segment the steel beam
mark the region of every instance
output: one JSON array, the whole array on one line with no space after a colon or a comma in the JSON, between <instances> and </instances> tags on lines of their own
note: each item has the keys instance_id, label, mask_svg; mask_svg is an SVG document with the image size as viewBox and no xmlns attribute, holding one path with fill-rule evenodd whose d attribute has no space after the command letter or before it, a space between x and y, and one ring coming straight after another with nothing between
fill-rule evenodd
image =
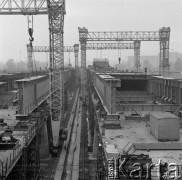
<instances>
[{"instance_id":1,"label":"steel beam","mask_svg":"<svg viewBox=\"0 0 182 180\"><path fill-rule=\"evenodd\" d=\"M75 67L78 67L78 56L79 48L79 44L75 44L74 46L64 46L63 49L64 52L74 52L75 54ZM33 48L32 52L50 52L50 47L48 46L33 46ZM30 51L30 47L29 49L27 44L27 53L29 54L28 52ZM59 51L55 49L54 51L58 51L57 52Z\"/></svg>"},{"instance_id":2,"label":"steel beam","mask_svg":"<svg viewBox=\"0 0 182 180\"><path fill-rule=\"evenodd\" d=\"M47 1L45 0L1 0L0 3L0 15L32 15L43 14L47 14Z\"/></svg>"},{"instance_id":3,"label":"steel beam","mask_svg":"<svg viewBox=\"0 0 182 180\"><path fill-rule=\"evenodd\" d=\"M107 50L116 49L134 49L134 44L132 43L123 43L117 42L119 43L87 43L86 48L88 50L105 50L109 49Z\"/></svg>"},{"instance_id":4,"label":"steel beam","mask_svg":"<svg viewBox=\"0 0 182 180\"><path fill-rule=\"evenodd\" d=\"M33 52L50 52L50 47L48 46L33 46ZM74 52L74 46L64 46L63 49L64 52ZM53 51L58 51L58 49L54 49Z\"/></svg>"},{"instance_id":5,"label":"steel beam","mask_svg":"<svg viewBox=\"0 0 182 180\"><path fill-rule=\"evenodd\" d=\"M120 31L114 32L110 31L112 32L88 32L87 35L87 41L133 41L137 40L142 41L160 41L160 38L159 31ZM81 34L80 36L82 36Z\"/></svg>"}]
</instances>

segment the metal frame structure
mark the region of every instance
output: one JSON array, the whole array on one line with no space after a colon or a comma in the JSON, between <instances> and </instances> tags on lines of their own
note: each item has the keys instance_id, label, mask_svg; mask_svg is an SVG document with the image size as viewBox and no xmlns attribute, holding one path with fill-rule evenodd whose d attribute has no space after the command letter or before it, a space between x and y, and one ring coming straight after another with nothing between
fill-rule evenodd
<instances>
[{"instance_id":1,"label":"metal frame structure","mask_svg":"<svg viewBox=\"0 0 182 180\"><path fill-rule=\"evenodd\" d=\"M74 52L75 56L75 68L78 67L78 58L79 48L79 44L74 44L74 46L64 46L63 49L64 52ZM32 48L32 52L50 52L50 47L48 46L33 46ZM27 48L27 54L29 55L31 52L30 46L28 43Z\"/></svg>"},{"instance_id":2,"label":"metal frame structure","mask_svg":"<svg viewBox=\"0 0 182 180\"><path fill-rule=\"evenodd\" d=\"M121 42L117 43L110 43L106 42L108 43L87 43L86 48L88 50L105 50L109 49L107 50L116 49L134 49L134 44L132 43L119 43Z\"/></svg>"},{"instance_id":3,"label":"metal frame structure","mask_svg":"<svg viewBox=\"0 0 182 180\"><path fill-rule=\"evenodd\" d=\"M55 147L58 146L59 140L59 131L61 124L61 123L64 119L64 97L63 99L64 93L64 79L63 75L64 69L64 60L63 39L63 30L64 24L65 6L65 0L59 0L55 1L53 0L49 0L47 1L48 13L49 24L50 46L50 75L49 73L50 81L50 108L51 120L53 127L57 129L56 131L54 128L53 135L53 144Z\"/></svg>"},{"instance_id":4,"label":"metal frame structure","mask_svg":"<svg viewBox=\"0 0 182 180\"><path fill-rule=\"evenodd\" d=\"M59 130L62 122L64 118L64 104L63 99L64 91L63 93L64 87L63 79L64 61L63 38L64 17L65 13L65 0L38 0L40 1L34 0L2 0L0 3L0 15L29 15L48 14L49 27L50 37L49 36L50 42L50 74L49 72L50 80L50 109L51 119L52 125L58 130L53 131L54 135L53 141L53 145L56 147L58 145L59 137Z\"/></svg>"},{"instance_id":5,"label":"metal frame structure","mask_svg":"<svg viewBox=\"0 0 182 180\"><path fill-rule=\"evenodd\" d=\"M47 7L46 0L38 0L40 1L34 0L18 0L20 1L14 0L2 0L2 2L0 2L0 15L30 15L43 14L47 14Z\"/></svg>"},{"instance_id":6,"label":"metal frame structure","mask_svg":"<svg viewBox=\"0 0 182 180\"><path fill-rule=\"evenodd\" d=\"M86 48L87 42L92 41L90 42L97 41L114 41L118 42L123 41L134 41L135 43L135 48L136 62L135 60L137 66L135 67L139 68L139 63L138 65L139 60L139 56L140 52L139 51L140 41L159 41L160 43L160 61L159 66L160 74L164 73L169 71L169 48L170 32L170 28L168 27L164 27L162 28L158 31L131 31L103 32L89 32L87 28L83 27L84 28L78 28L79 30L79 38L81 49L81 81L83 98L85 99L86 91L86 82L87 78L86 73Z\"/></svg>"},{"instance_id":7,"label":"metal frame structure","mask_svg":"<svg viewBox=\"0 0 182 180\"><path fill-rule=\"evenodd\" d=\"M139 72L140 66L141 66L140 63L140 47L141 41L134 41L134 67L135 67L137 72Z\"/></svg>"}]
</instances>

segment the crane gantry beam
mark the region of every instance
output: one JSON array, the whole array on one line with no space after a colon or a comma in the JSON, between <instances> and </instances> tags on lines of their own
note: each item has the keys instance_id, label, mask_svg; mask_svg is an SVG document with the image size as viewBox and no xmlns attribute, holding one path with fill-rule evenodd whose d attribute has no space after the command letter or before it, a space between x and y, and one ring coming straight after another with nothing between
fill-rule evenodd
<instances>
[{"instance_id":1,"label":"crane gantry beam","mask_svg":"<svg viewBox=\"0 0 182 180\"><path fill-rule=\"evenodd\" d=\"M134 44L132 43L123 43L117 42L119 43L110 43L106 42L108 43L87 43L86 45L86 49L89 50L104 50L119 49L134 49Z\"/></svg>"},{"instance_id":2,"label":"crane gantry beam","mask_svg":"<svg viewBox=\"0 0 182 180\"><path fill-rule=\"evenodd\" d=\"M88 41L133 41L137 40L142 41L160 41L160 35L159 31L120 31L112 32L114 31L102 32L88 32L89 31L85 28L80 28L81 31L84 30L88 33L85 33L87 34L81 32L80 34L80 38L86 38L87 40ZM165 34L166 38L168 38L167 35L168 34ZM86 34L86 37L85 36Z\"/></svg>"},{"instance_id":3,"label":"crane gantry beam","mask_svg":"<svg viewBox=\"0 0 182 180\"><path fill-rule=\"evenodd\" d=\"M47 14L47 0L1 0L0 3L0 15L32 15L43 14Z\"/></svg>"},{"instance_id":4,"label":"crane gantry beam","mask_svg":"<svg viewBox=\"0 0 182 180\"><path fill-rule=\"evenodd\" d=\"M33 46L33 52L50 52L50 47L48 46ZM63 49L64 52L74 52L75 51L74 46L64 46Z\"/></svg>"},{"instance_id":5,"label":"crane gantry beam","mask_svg":"<svg viewBox=\"0 0 182 180\"><path fill-rule=\"evenodd\" d=\"M63 49L64 52L74 52L75 56L75 68L79 67L78 66L78 56L79 48L79 44L74 44L74 46L64 46ZM31 51L34 52L50 52L50 47L48 46L33 46L31 50L31 48L29 43L27 46L27 53L28 55L31 54Z\"/></svg>"},{"instance_id":6,"label":"crane gantry beam","mask_svg":"<svg viewBox=\"0 0 182 180\"><path fill-rule=\"evenodd\" d=\"M134 41L135 58L135 62L138 63L138 59L140 55L139 48L140 50L140 41L159 41L160 43L160 57L159 68L160 74L164 73L169 71L169 66L170 68L169 61L169 46L170 32L170 28L168 27L164 27L162 28L158 31L118 31L112 32L114 31L104 32L90 32L84 27L82 28L78 28L79 30L79 38L81 49L81 78L82 92L83 98L85 101L86 91L86 84L87 80L86 71L86 50L87 42L91 42L96 41L98 42L103 41L113 41L117 42L126 41ZM139 68L140 64L135 64L136 67Z\"/></svg>"}]
</instances>

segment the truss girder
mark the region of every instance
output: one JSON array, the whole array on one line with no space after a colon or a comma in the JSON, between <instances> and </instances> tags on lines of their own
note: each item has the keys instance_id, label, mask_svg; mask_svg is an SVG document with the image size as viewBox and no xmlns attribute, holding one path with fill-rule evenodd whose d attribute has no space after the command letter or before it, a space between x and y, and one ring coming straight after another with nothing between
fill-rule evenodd
<instances>
[{"instance_id":1,"label":"truss girder","mask_svg":"<svg viewBox=\"0 0 182 180\"><path fill-rule=\"evenodd\" d=\"M159 31L125 31L121 32L88 32L87 37L87 41L133 41L137 40L144 41L158 41L160 40Z\"/></svg>"},{"instance_id":2,"label":"truss girder","mask_svg":"<svg viewBox=\"0 0 182 180\"><path fill-rule=\"evenodd\" d=\"M47 14L47 1L45 0L1 0L0 3L0 14L3 15L23 15L30 15L43 14Z\"/></svg>"},{"instance_id":3,"label":"truss girder","mask_svg":"<svg viewBox=\"0 0 182 180\"><path fill-rule=\"evenodd\" d=\"M51 94L50 95L50 99L51 117L52 127L56 128L53 132L53 145L56 146L58 145L59 137L59 130L64 118L64 79L63 75L64 67L64 58L63 37L64 18L65 10L65 5L64 0L50 0L47 5L48 7L49 30L50 32L50 90Z\"/></svg>"},{"instance_id":4,"label":"truss girder","mask_svg":"<svg viewBox=\"0 0 182 180\"><path fill-rule=\"evenodd\" d=\"M50 52L50 47L48 46L34 46L33 48L33 52ZM63 49L64 52L74 52L74 47L72 46L64 46ZM58 49L53 49L53 51L58 51Z\"/></svg>"},{"instance_id":5,"label":"truss girder","mask_svg":"<svg viewBox=\"0 0 182 180\"><path fill-rule=\"evenodd\" d=\"M87 43L86 48L88 50L102 50L106 49L104 50L111 49L134 49L134 44L132 43Z\"/></svg>"},{"instance_id":6,"label":"truss girder","mask_svg":"<svg viewBox=\"0 0 182 180\"><path fill-rule=\"evenodd\" d=\"M75 44L74 46L64 46L63 49L64 52L74 52L75 56L75 67L78 67L78 58L79 48L79 44ZM35 52L50 52L50 47L48 46L34 46L32 51ZM58 49L54 49L53 51L58 51Z\"/></svg>"},{"instance_id":7,"label":"truss girder","mask_svg":"<svg viewBox=\"0 0 182 180\"><path fill-rule=\"evenodd\" d=\"M140 68L140 47L141 41L134 41L134 66L137 72L139 72Z\"/></svg>"}]
</instances>

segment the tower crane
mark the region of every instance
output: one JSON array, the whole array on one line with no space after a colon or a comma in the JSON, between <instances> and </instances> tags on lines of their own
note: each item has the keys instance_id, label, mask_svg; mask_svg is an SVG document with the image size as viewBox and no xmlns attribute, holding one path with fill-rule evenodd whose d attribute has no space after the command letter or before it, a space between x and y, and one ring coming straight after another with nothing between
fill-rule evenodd
<instances>
[{"instance_id":1,"label":"tower crane","mask_svg":"<svg viewBox=\"0 0 182 180\"><path fill-rule=\"evenodd\" d=\"M65 0L39 0L41 1L33 0L4 0L0 2L0 15L35 15L44 14L48 15L49 26L50 54L50 66L49 70L50 88L50 101L49 99L51 121L53 137L53 147L57 147L59 143L59 132L62 124L61 124L64 118L64 104L63 100L64 90L63 76L64 66L64 62L63 39L64 17L65 13L66 15L65 8ZM58 49L58 51L55 50Z\"/></svg>"}]
</instances>

